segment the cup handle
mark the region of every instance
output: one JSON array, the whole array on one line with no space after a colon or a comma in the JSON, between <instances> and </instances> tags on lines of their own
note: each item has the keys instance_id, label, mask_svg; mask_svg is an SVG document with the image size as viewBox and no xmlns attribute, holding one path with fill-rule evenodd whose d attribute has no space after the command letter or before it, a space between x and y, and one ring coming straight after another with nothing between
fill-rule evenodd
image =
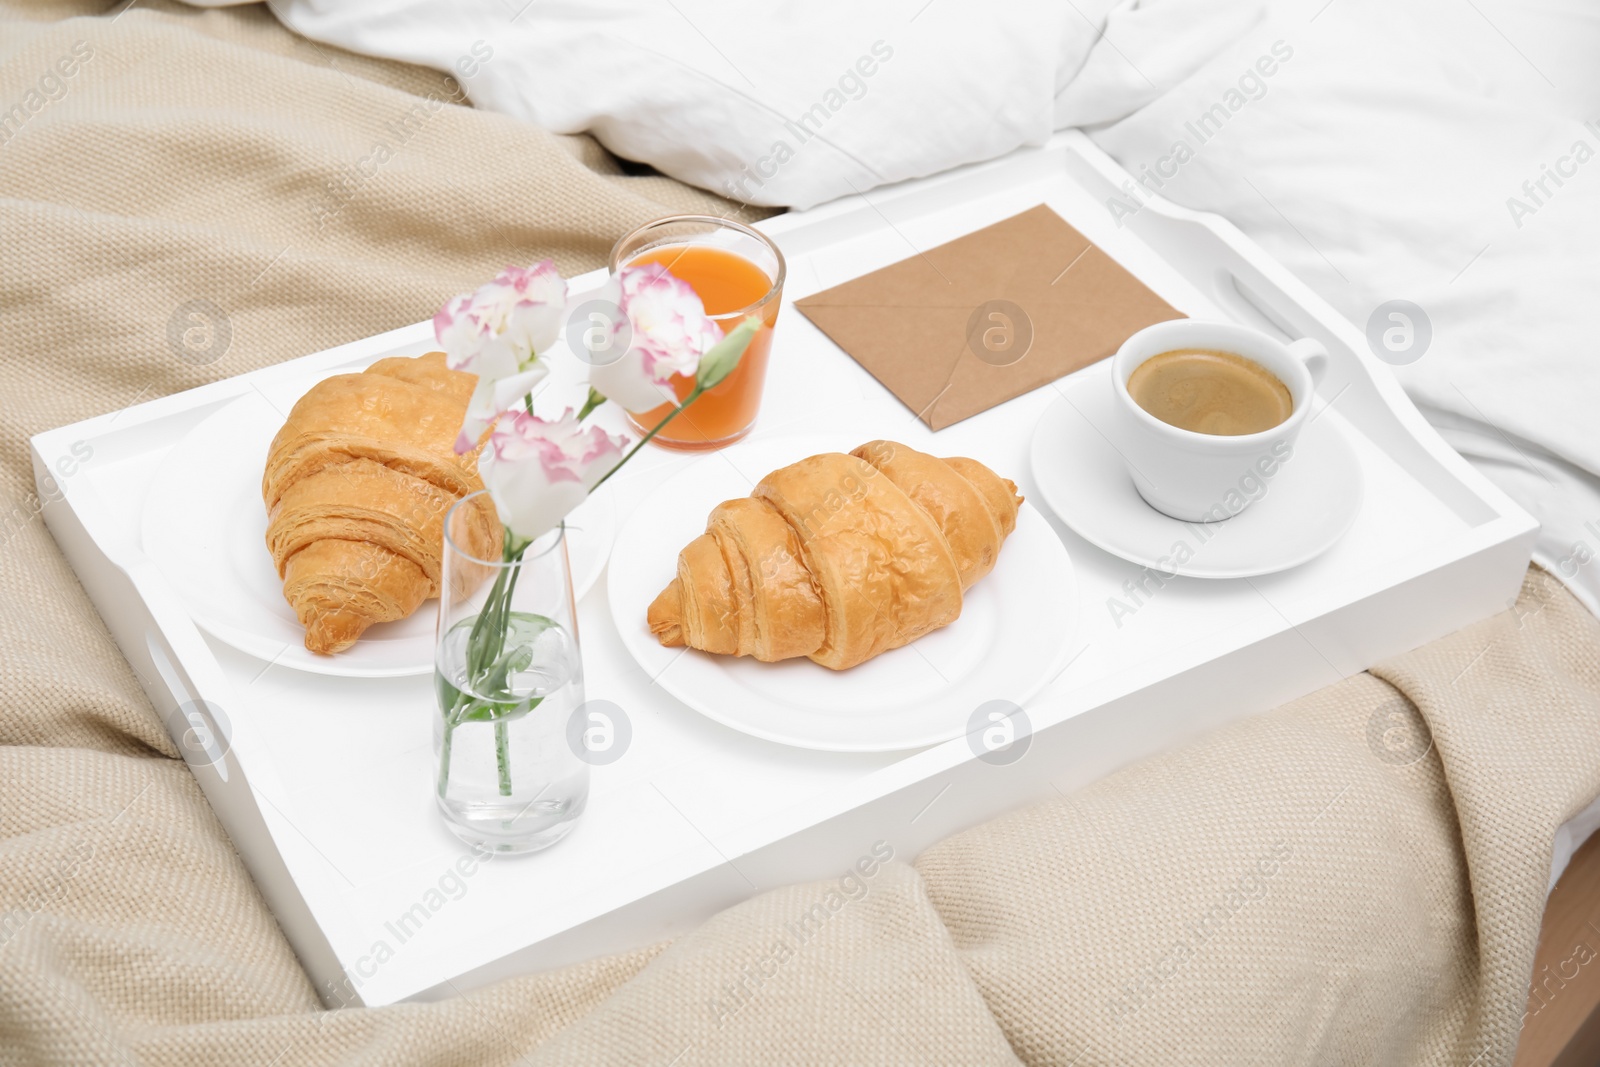
<instances>
[{"instance_id":1,"label":"cup handle","mask_svg":"<svg viewBox=\"0 0 1600 1067\"><path fill-rule=\"evenodd\" d=\"M1305 365L1310 374L1314 390L1319 387L1329 365L1329 356L1325 347L1321 342L1311 339L1299 339L1287 345L1288 352L1296 359Z\"/></svg>"}]
</instances>

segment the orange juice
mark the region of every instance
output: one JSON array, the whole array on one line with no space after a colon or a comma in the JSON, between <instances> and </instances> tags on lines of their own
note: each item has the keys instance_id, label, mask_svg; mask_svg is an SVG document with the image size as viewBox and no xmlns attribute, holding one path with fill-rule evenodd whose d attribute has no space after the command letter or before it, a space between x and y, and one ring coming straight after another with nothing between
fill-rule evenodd
<instances>
[{"instance_id":1,"label":"orange juice","mask_svg":"<svg viewBox=\"0 0 1600 1067\"><path fill-rule=\"evenodd\" d=\"M752 427L760 404L774 325L780 301L776 295L754 310L774 288L773 279L755 263L733 252L713 246L688 244L653 247L628 260L628 266L660 264L689 285L700 297L706 312L727 334L749 314L762 314L766 327L751 342L734 372L688 407L656 436L655 441L671 447L691 449L715 448L741 438ZM642 433L654 426L672 410L672 405L667 404L631 419ZM692 376L675 376L672 387L680 399L687 396L695 384Z\"/></svg>"}]
</instances>

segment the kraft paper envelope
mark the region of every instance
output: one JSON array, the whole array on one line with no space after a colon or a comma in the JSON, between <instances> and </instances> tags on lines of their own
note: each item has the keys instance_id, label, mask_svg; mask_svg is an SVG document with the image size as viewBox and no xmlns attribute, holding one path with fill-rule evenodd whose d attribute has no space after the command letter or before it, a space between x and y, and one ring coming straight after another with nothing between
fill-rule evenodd
<instances>
[{"instance_id":1,"label":"kraft paper envelope","mask_svg":"<svg viewBox=\"0 0 1600 1067\"><path fill-rule=\"evenodd\" d=\"M796 307L936 431L1113 354L1128 336L1152 323L1184 317L1044 204L1020 214L851 281L796 301Z\"/></svg>"}]
</instances>

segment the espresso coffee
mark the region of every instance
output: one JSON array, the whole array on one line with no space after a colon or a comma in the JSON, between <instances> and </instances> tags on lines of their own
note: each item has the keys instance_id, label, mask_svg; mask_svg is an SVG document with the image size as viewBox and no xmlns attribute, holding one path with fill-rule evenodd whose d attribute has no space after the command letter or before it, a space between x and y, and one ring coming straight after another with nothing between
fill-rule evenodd
<instances>
[{"instance_id":1,"label":"espresso coffee","mask_svg":"<svg viewBox=\"0 0 1600 1067\"><path fill-rule=\"evenodd\" d=\"M1266 431L1284 422L1293 412L1293 399L1287 386L1263 366L1231 352L1204 349L1180 349L1154 355L1134 369L1127 382L1128 393L1139 407L1163 422L1182 429L1210 435L1233 436Z\"/></svg>"}]
</instances>

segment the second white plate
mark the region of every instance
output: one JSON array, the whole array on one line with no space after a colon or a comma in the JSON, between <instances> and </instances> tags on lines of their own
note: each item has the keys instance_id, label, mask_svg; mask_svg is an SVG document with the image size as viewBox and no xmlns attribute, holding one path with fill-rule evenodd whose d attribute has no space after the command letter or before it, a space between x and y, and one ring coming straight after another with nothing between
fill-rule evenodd
<instances>
[{"instance_id":1,"label":"second white plate","mask_svg":"<svg viewBox=\"0 0 1600 1067\"><path fill-rule=\"evenodd\" d=\"M261 480L268 449L294 401L318 379L310 378L275 391L272 398L254 391L237 398L202 421L166 456L152 481L142 518L142 545L200 627L236 649L273 664L319 674L350 677L391 677L424 674L432 670L437 601L427 601L408 618L371 627L351 649L333 656L318 655L304 648L304 631L287 601L265 542L267 518L261 496ZM568 516L568 545L575 595L581 597L600 575L615 534L615 504L608 491L600 493Z\"/></svg>"},{"instance_id":2,"label":"second white plate","mask_svg":"<svg viewBox=\"0 0 1600 1067\"><path fill-rule=\"evenodd\" d=\"M1002 700L1021 705L1053 678L1071 658L1078 617L1076 578L1067 550L1042 516L1025 503L993 571L967 591L961 616L948 626L848 670L835 672L804 659L770 663L661 646L645 625L648 605L675 575L679 550L704 530L708 512L722 500L745 496L766 473L812 454L853 449L861 441L807 436L748 442L702 458L657 488L624 522L611 558L608 580L610 607L627 649L651 678L691 708L729 727L760 738L804 748L834 751L897 751L935 744L967 733L973 713L990 701Z\"/></svg>"}]
</instances>

